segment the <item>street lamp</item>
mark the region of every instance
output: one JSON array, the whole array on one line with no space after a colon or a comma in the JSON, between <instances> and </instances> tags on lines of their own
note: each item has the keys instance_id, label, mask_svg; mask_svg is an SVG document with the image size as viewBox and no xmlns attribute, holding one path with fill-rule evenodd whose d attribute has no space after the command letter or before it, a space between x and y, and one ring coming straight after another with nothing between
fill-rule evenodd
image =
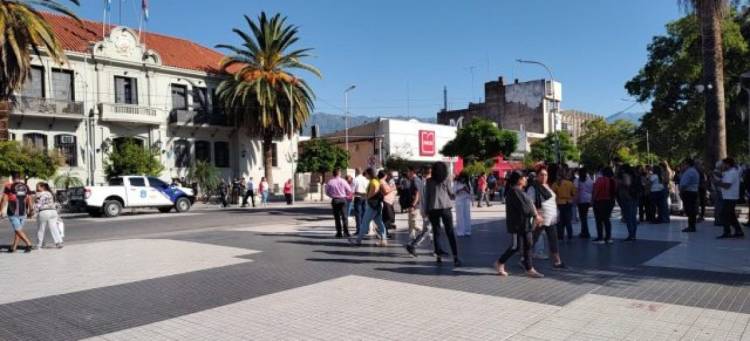
<instances>
[{"instance_id":1,"label":"street lamp","mask_svg":"<svg viewBox=\"0 0 750 341\"><path fill-rule=\"evenodd\" d=\"M348 96L349 92L355 89L356 87L355 85L351 85L344 91L345 99L345 147L348 154L349 150L349 140L348 136L349 122L349 105Z\"/></svg>"},{"instance_id":2,"label":"street lamp","mask_svg":"<svg viewBox=\"0 0 750 341\"><path fill-rule=\"evenodd\" d=\"M553 134L556 133L557 127L558 116L557 108L555 104L556 99L555 96L556 93L554 87L554 78L553 74L551 70L547 65L543 63L538 61L530 60L517 59L516 62L523 64L532 64L540 66L544 68L548 72L550 79L550 86L552 93L552 102L553 104L551 109L552 115L552 130ZM556 147L557 162L558 164L562 162L560 147L560 141L559 136L555 135Z\"/></svg>"}]
</instances>

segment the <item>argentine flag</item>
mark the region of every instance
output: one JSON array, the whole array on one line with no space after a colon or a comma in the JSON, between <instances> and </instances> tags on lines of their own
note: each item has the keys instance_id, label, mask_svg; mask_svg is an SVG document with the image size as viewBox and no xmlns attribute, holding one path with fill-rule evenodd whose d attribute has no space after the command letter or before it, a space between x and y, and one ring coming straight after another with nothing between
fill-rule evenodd
<instances>
[{"instance_id":1,"label":"argentine flag","mask_svg":"<svg viewBox=\"0 0 750 341\"><path fill-rule=\"evenodd\" d=\"M148 2L147 0L142 0L142 8L143 16L145 21L148 21L149 17Z\"/></svg>"}]
</instances>

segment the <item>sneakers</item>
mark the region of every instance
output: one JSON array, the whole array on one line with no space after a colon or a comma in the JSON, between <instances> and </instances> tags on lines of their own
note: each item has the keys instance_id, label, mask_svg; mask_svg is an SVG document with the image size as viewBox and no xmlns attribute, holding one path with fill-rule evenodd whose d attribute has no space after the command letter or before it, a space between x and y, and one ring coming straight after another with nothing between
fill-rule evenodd
<instances>
[{"instance_id":1,"label":"sneakers","mask_svg":"<svg viewBox=\"0 0 750 341\"><path fill-rule=\"evenodd\" d=\"M415 249L412 245L406 245L405 247L408 253L414 258L418 257L417 256Z\"/></svg>"},{"instance_id":2,"label":"sneakers","mask_svg":"<svg viewBox=\"0 0 750 341\"><path fill-rule=\"evenodd\" d=\"M595 244L605 244L605 243L604 239L598 238L595 239L591 241Z\"/></svg>"}]
</instances>

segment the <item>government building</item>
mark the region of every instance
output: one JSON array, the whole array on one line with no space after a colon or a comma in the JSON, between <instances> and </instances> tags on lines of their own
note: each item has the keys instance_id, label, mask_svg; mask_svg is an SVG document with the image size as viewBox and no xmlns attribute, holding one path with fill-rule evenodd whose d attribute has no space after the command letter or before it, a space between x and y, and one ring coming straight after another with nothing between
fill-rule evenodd
<instances>
[{"instance_id":1,"label":"government building","mask_svg":"<svg viewBox=\"0 0 750 341\"><path fill-rule=\"evenodd\" d=\"M260 140L249 138L245 130L236 128L227 120L216 100L216 89L223 77L218 69L223 54L184 39L146 32L141 33L126 27L105 25L84 19L81 24L67 17L43 13L62 44L69 61L61 66L44 55L41 59L34 56L32 73L23 89L16 94L16 104L11 112L9 126L12 140L50 150L58 150L67 162L60 172L69 172L89 184L105 183L104 167L109 150L129 139L147 148L156 149L164 166L163 179L184 177L189 167L198 160L210 162L220 169L222 177L228 180L235 177L254 177L257 182L264 173ZM284 137L273 144L274 188L292 176L292 159L296 157L298 135L290 140Z\"/></svg>"}]
</instances>

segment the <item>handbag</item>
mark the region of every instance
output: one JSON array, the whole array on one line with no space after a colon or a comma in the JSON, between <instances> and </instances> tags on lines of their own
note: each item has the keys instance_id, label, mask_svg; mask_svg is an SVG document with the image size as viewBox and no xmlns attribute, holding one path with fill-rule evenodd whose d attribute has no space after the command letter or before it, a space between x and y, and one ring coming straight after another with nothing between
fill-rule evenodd
<instances>
[{"instance_id":1,"label":"handbag","mask_svg":"<svg viewBox=\"0 0 750 341\"><path fill-rule=\"evenodd\" d=\"M62 219L58 218L57 223L57 228L60 236L62 239L65 235L65 225Z\"/></svg>"}]
</instances>

